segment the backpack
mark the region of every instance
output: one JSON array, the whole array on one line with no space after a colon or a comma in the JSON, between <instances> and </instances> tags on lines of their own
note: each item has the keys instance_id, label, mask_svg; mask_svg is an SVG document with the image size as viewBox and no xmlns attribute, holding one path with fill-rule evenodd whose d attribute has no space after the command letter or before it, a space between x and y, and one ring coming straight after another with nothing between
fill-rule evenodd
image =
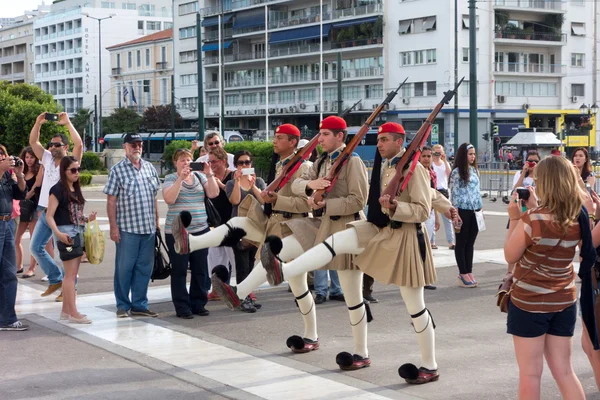
<instances>
[{"instance_id":1,"label":"backpack","mask_svg":"<svg viewBox=\"0 0 600 400\"><path fill-rule=\"evenodd\" d=\"M162 280L168 278L171 274L172 268L169 256L168 250L162 238L161 234L159 230L157 230L155 236L155 254L154 265L151 277L152 283L155 279ZM164 252L162 251L164 248Z\"/></svg>"}]
</instances>

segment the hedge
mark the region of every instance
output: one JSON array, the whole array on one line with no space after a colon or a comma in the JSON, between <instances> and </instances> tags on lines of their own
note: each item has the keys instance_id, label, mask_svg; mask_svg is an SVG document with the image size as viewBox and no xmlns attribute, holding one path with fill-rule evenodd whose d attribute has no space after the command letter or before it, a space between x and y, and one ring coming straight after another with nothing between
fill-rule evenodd
<instances>
[{"instance_id":1,"label":"hedge","mask_svg":"<svg viewBox=\"0 0 600 400\"><path fill-rule=\"evenodd\" d=\"M104 169L104 165L100 158L96 153L90 152L84 152L82 156L81 167L82 169L87 171L100 170Z\"/></svg>"},{"instance_id":2,"label":"hedge","mask_svg":"<svg viewBox=\"0 0 600 400\"><path fill-rule=\"evenodd\" d=\"M165 162L165 166L170 170L174 170L174 166L172 161L174 153L179 149L185 148L191 150L191 142L183 140L177 140L179 141L174 141L167 145L163 154L162 158Z\"/></svg>"},{"instance_id":3,"label":"hedge","mask_svg":"<svg viewBox=\"0 0 600 400\"><path fill-rule=\"evenodd\" d=\"M245 150L250 152L253 156L254 167L258 176L259 176L266 180L270 167L270 165L273 152L273 144L270 142L263 142L246 141L242 142L235 142L229 143L224 147L227 152L235 155L238 151Z\"/></svg>"},{"instance_id":4,"label":"hedge","mask_svg":"<svg viewBox=\"0 0 600 400\"><path fill-rule=\"evenodd\" d=\"M81 172L79 176L80 185L82 186L86 186L90 184L92 180L93 175L89 173L85 172Z\"/></svg>"}]
</instances>

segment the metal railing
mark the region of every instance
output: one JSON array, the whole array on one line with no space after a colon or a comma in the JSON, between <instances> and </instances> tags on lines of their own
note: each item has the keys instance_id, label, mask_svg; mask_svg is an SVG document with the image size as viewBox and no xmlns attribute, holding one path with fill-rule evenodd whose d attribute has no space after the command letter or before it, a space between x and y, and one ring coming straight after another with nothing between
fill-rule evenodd
<instances>
[{"instance_id":1,"label":"metal railing","mask_svg":"<svg viewBox=\"0 0 600 400\"><path fill-rule=\"evenodd\" d=\"M521 31L509 30L503 29L505 30L496 30L495 33L497 39L506 39L523 40L542 41L561 42L566 42L567 38L567 35L562 33L540 32L534 32L530 33Z\"/></svg>"},{"instance_id":2,"label":"metal railing","mask_svg":"<svg viewBox=\"0 0 600 400\"><path fill-rule=\"evenodd\" d=\"M168 67L168 63L165 61L161 62L156 62L156 70L166 70Z\"/></svg>"},{"instance_id":3,"label":"metal railing","mask_svg":"<svg viewBox=\"0 0 600 400\"><path fill-rule=\"evenodd\" d=\"M560 64L551 64L529 63L511 63L496 62L494 65L494 70L495 72L535 74L562 74L564 66Z\"/></svg>"},{"instance_id":4,"label":"metal railing","mask_svg":"<svg viewBox=\"0 0 600 400\"><path fill-rule=\"evenodd\" d=\"M496 196L501 198L506 195L507 196L511 194L512 188L513 173L511 174L510 166L508 162L486 162L478 165L479 170L480 190L482 192L487 192L489 197Z\"/></svg>"},{"instance_id":5,"label":"metal railing","mask_svg":"<svg viewBox=\"0 0 600 400\"><path fill-rule=\"evenodd\" d=\"M370 5L341 9L333 11L333 18L336 19L349 17L354 16L358 16L375 13L383 12L383 4L372 4Z\"/></svg>"},{"instance_id":6,"label":"metal railing","mask_svg":"<svg viewBox=\"0 0 600 400\"><path fill-rule=\"evenodd\" d=\"M497 7L512 7L516 8L537 9L553 10L562 11L563 9L563 1L553 0L495 0L494 5Z\"/></svg>"},{"instance_id":7,"label":"metal railing","mask_svg":"<svg viewBox=\"0 0 600 400\"><path fill-rule=\"evenodd\" d=\"M116 67L111 69L111 75L120 75L121 73L121 67Z\"/></svg>"}]
</instances>

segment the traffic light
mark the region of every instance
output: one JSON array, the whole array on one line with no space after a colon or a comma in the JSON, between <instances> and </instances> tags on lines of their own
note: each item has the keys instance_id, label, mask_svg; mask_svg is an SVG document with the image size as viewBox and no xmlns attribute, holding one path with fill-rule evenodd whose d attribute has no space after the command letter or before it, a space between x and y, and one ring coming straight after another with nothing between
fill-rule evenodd
<instances>
[{"instance_id":1,"label":"traffic light","mask_svg":"<svg viewBox=\"0 0 600 400\"><path fill-rule=\"evenodd\" d=\"M489 141L490 137L489 133L485 133L481 135L483 136L482 137L484 141Z\"/></svg>"},{"instance_id":2,"label":"traffic light","mask_svg":"<svg viewBox=\"0 0 600 400\"><path fill-rule=\"evenodd\" d=\"M499 134L499 128L497 124L493 123L492 124L492 135L494 136L498 136Z\"/></svg>"}]
</instances>

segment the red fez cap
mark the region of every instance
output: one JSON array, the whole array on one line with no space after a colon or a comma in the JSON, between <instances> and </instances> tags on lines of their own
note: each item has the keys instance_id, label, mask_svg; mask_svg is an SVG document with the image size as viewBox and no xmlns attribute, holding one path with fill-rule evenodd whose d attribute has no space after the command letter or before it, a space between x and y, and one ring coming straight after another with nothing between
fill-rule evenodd
<instances>
[{"instance_id":1,"label":"red fez cap","mask_svg":"<svg viewBox=\"0 0 600 400\"><path fill-rule=\"evenodd\" d=\"M341 131L347 129L347 125L345 120L343 118L336 116L330 116L326 118L320 123L319 129L326 129L334 131Z\"/></svg>"},{"instance_id":2,"label":"red fez cap","mask_svg":"<svg viewBox=\"0 0 600 400\"><path fill-rule=\"evenodd\" d=\"M295 126L291 124L283 124L276 128L275 133L279 133L284 134L300 137L300 133L299 129Z\"/></svg>"},{"instance_id":3,"label":"red fez cap","mask_svg":"<svg viewBox=\"0 0 600 400\"><path fill-rule=\"evenodd\" d=\"M405 133L403 126L397 123L393 122L388 122L381 125L378 130L378 134L389 133L393 133L400 134L404 135Z\"/></svg>"}]
</instances>

